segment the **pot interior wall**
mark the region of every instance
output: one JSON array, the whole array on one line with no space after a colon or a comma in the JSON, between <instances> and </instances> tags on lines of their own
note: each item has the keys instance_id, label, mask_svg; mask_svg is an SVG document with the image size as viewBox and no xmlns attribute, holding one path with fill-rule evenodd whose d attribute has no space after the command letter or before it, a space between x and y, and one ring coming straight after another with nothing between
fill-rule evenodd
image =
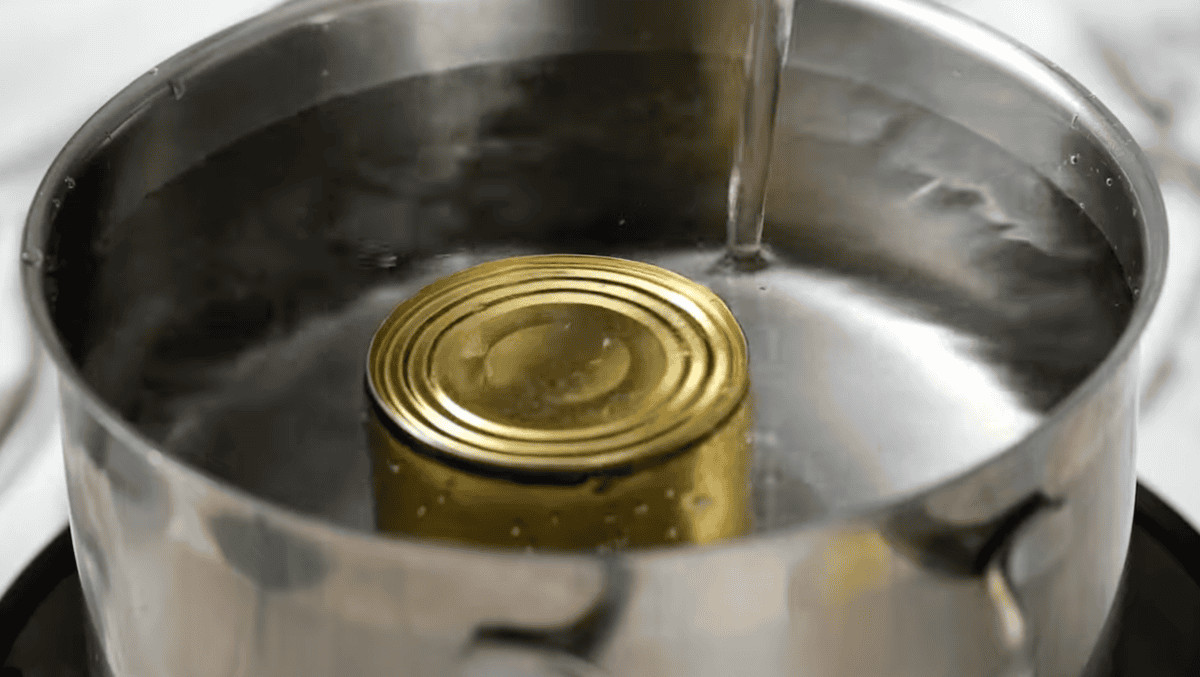
<instances>
[{"instance_id":1,"label":"pot interior wall","mask_svg":"<svg viewBox=\"0 0 1200 677\"><path fill-rule=\"evenodd\" d=\"M718 83L735 79L741 64L721 56L614 49L479 64L404 77L294 111L241 136L226 138L149 191L131 179L188 156L214 105L238 108L238 89L254 83L254 70L221 86L202 82L154 102L80 166L55 221L46 251L46 292L57 330L87 382L107 403L165 450L211 475L289 507L357 528L373 529L370 470L363 425L365 352L374 329L395 304L435 279L478 262L524 253L577 252L627 257L662 265L708 285L728 303L749 339L755 414L754 527L760 532L922 488L965 471L1022 439L1105 358L1125 328L1135 301L1129 272L1087 213L1037 170L994 142L876 85L794 65L786 71L765 231L772 264L754 273L733 273L721 267L726 178L737 121ZM1113 199L1131 201L1118 180Z\"/></svg>"}]
</instances>

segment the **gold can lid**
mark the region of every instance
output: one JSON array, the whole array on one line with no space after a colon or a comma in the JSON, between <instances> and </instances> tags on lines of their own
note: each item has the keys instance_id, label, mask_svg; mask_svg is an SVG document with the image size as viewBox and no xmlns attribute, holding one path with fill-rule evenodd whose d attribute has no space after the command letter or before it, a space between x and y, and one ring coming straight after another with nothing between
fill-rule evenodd
<instances>
[{"instance_id":1,"label":"gold can lid","mask_svg":"<svg viewBox=\"0 0 1200 677\"><path fill-rule=\"evenodd\" d=\"M747 346L739 325L723 302L708 289L680 275L649 264L599 256L553 255L512 258L479 265L439 280L395 308L376 333L368 355L368 385L380 408L397 426L423 444L464 460L501 468L532 471L585 472L631 464L675 451L704 436L741 402L748 386Z\"/></svg>"}]
</instances>

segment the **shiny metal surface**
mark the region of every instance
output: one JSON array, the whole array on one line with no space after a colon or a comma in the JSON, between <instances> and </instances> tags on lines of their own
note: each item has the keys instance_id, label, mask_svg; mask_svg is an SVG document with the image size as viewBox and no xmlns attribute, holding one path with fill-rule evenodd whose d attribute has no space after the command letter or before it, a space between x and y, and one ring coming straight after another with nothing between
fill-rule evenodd
<instances>
[{"instance_id":1,"label":"shiny metal surface","mask_svg":"<svg viewBox=\"0 0 1200 677\"><path fill-rule=\"evenodd\" d=\"M921 3L829 0L798 5L776 136L765 235L771 265L750 275L721 269L725 186L737 107L728 104L739 42L685 11L690 3L454 2L297 2L192 49L131 86L85 127L51 169L29 217L26 282L35 318L62 370L72 527L91 615L109 674L496 674L502 665L521 674L704 675L1075 675L1083 668L1113 597L1132 520L1136 385L1135 347L1161 283L1166 244L1162 201L1139 149L1101 106L1054 68L968 21ZM361 361L374 329L396 303L439 276L506 255L549 252L611 254L654 263L706 284L726 302L747 334L755 415L754 534L719 546L554 555L463 549L382 538L370 532L369 462L362 430Z\"/></svg>"},{"instance_id":2,"label":"shiny metal surface","mask_svg":"<svg viewBox=\"0 0 1200 677\"><path fill-rule=\"evenodd\" d=\"M386 533L467 545L525 549L539 552L588 549L619 551L650 546L710 543L746 534L751 522L749 483L752 459L748 442L752 409L747 405L714 422L710 434L676 453L653 463L601 472L514 477L514 472L441 462L391 430L372 412L368 437L375 458L374 476L377 528Z\"/></svg>"},{"instance_id":3,"label":"shiny metal surface","mask_svg":"<svg viewBox=\"0 0 1200 677\"><path fill-rule=\"evenodd\" d=\"M375 400L394 424L431 447L464 460L500 468L538 472L586 472L645 463L695 441L736 408L748 390L745 338L725 304L708 289L662 268L611 257L560 255L510 258L474 267L442 279L396 307L375 334L366 361L367 384Z\"/></svg>"},{"instance_id":4,"label":"shiny metal surface","mask_svg":"<svg viewBox=\"0 0 1200 677\"><path fill-rule=\"evenodd\" d=\"M685 543L709 543L746 534L751 522L750 493L752 410L750 406L746 341L731 312L711 290L662 268L614 257L556 255L506 258L444 277L397 306L374 334L365 363L372 418L369 424L378 529L391 533L475 546L526 547L539 551L605 548L613 550Z\"/></svg>"}]
</instances>

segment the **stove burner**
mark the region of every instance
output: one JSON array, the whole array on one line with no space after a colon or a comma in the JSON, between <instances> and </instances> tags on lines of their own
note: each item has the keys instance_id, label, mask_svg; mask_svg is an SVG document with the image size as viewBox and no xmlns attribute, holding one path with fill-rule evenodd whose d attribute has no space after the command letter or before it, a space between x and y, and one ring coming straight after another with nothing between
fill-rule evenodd
<instances>
[{"instance_id":1,"label":"stove burner","mask_svg":"<svg viewBox=\"0 0 1200 677\"><path fill-rule=\"evenodd\" d=\"M1149 489L1138 485L1135 516L1123 593L1100 648L1086 677L1193 677L1200 674L1200 534ZM35 559L0 600L0 655L5 657L0 677L82 677L87 674L87 650L82 596L68 531L64 531Z\"/></svg>"},{"instance_id":2,"label":"stove burner","mask_svg":"<svg viewBox=\"0 0 1200 677\"><path fill-rule=\"evenodd\" d=\"M1124 589L1099 650L1093 659L1086 677L1167 677L1200 675L1200 534L1175 511L1145 486L1138 485L1134 522L1123 585Z\"/></svg>"},{"instance_id":3,"label":"stove burner","mask_svg":"<svg viewBox=\"0 0 1200 677\"><path fill-rule=\"evenodd\" d=\"M84 604L69 531L64 529L26 568L0 600L0 656L6 656L0 671L0 677L21 677L26 674L50 677L83 677L88 674L85 635Z\"/></svg>"}]
</instances>

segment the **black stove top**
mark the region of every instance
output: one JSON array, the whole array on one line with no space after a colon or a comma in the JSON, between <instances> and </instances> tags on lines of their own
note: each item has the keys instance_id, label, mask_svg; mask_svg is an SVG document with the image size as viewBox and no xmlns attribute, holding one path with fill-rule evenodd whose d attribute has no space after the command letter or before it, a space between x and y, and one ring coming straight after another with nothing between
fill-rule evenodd
<instances>
[{"instance_id":1,"label":"black stove top","mask_svg":"<svg viewBox=\"0 0 1200 677\"><path fill-rule=\"evenodd\" d=\"M1138 486L1133 530L1123 590L1105 638L1088 672L1088 677L1197 677L1200 673L1200 533L1148 489ZM64 531L37 557L0 600L0 657L5 657L0 677L86 677L88 644L85 640L83 600L68 532Z\"/></svg>"}]
</instances>

